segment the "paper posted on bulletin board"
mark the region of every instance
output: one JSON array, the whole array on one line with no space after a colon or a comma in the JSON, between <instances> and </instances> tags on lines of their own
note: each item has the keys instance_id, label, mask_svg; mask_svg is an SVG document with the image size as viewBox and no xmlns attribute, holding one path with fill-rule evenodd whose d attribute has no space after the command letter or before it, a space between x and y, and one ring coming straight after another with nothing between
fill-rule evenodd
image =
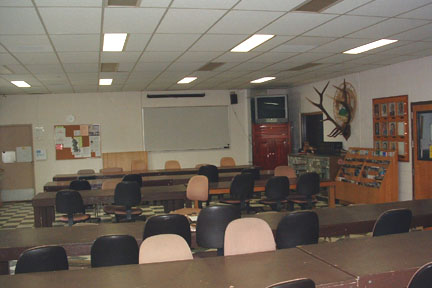
<instances>
[{"instance_id":1,"label":"paper posted on bulletin board","mask_svg":"<svg viewBox=\"0 0 432 288\"><path fill-rule=\"evenodd\" d=\"M100 129L100 125L96 124L83 124L81 125L55 125L54 128L55 148L56 154L56 160L94 158L101 157Z\"/></svg>"}]
</instances>

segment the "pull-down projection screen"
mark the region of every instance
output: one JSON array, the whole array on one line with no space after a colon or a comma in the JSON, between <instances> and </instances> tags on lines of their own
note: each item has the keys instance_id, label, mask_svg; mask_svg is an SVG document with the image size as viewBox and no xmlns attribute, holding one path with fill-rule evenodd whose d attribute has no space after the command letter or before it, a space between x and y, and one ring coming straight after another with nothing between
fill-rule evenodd
<instances>
[{"instance_id":1,"label":"pull-down projection screen","mask_svg":"<svg viewBox=\"0 0 432 288\"><path fill-rule=\"evenodd\" d=\"M196 107L165 107L159 108L149 107L143 108L144 130L145 151L161 151L178 150L215 149L228 148L230 144L228 117L228 106L198 106Z\"/></svg>"}]
</instances>

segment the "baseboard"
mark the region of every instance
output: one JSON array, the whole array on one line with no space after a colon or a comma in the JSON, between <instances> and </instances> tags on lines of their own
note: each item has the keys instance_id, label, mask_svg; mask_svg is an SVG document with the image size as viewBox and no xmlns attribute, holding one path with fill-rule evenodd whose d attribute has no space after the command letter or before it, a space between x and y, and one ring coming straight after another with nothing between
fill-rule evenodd
<instances>
[{"instance_id":1,"label":"baseboard","mask_svg":"<svg viewBox=\"0 0 432 288\"><path fill-rule=\"evenodd\" d=\"M32 200L35 194L34 189L30 188L31 189L19 189L7 190L5 189L0 191L0 195L1 201L6 202L19 201L23 201Z\"/></svg>"}]
</instances>

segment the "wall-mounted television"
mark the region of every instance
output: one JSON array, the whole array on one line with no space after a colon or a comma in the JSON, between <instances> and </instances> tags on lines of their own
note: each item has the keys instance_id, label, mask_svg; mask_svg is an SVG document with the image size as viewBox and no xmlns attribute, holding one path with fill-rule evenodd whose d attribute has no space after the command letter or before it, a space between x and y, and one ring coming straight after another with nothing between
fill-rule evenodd
<instances>
[{"instance_id":1,"label":"wall-mounted television","mask_svg":"<svg viewBox=\"0 0 432 288\"><path fill-rule=\"evenodd\" d=\"M255 123L281 123L288 122L287 95L279 95L277 96L258 96L254 98L255 113L254 118L255 116Z\"/></svg>"}]
</instances>

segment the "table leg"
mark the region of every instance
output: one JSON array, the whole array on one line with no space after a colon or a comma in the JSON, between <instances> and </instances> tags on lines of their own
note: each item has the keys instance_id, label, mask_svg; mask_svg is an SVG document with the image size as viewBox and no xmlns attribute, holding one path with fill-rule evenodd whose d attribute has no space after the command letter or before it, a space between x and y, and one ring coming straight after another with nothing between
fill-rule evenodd
<instances>
[{"instance_id":1,"label":"table leg","mask_svg":"<svg viewBox=\"0 0 432 288\"><path fill-rule=\"evenodd\" d=\"M328 187L328 207L331 208L335 208L335 185L332 185Z\"/></svg>"},{"instance_id":2,"label":"table leg","mask_svg":"<svg viewBox=\"0 0 432 288\"><path fill-rule=\"evenodd\" d=\"M10 271L9 270L9 265L8 261L1 261L0 264L0 275L9 275Z\"/></svg>"},{"instance_id":3,"label":"table leg","mask_svg":"<svg viewBox=\"0 0 432 288\"><path fill-rule=\"evenodd\" d=\"M34 226L38 228L39 227L51 227L55 217L54 207L50 206L52 207L33 207L34 211Z\"/></svg>"}]
</instances>

